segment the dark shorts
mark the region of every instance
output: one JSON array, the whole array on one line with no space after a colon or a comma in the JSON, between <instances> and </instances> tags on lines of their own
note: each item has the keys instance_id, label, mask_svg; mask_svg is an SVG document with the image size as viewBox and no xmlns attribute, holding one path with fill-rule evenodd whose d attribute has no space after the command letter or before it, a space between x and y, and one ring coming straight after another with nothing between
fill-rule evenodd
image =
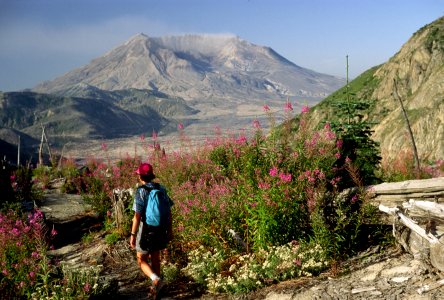
<instances>
[{"instance_id":1,"label":"dark shorts","mask_svg":"<svg viewBox=\"0 0 444 300\"><path fill-rule=\"evenodd\" d=\"M156 251L162 250L166 248L168 243L167 232L165 228L151 226L141 222L138 231L136 241L136 251L140 253L147 254Z\"/></svg>"}]
</instances>

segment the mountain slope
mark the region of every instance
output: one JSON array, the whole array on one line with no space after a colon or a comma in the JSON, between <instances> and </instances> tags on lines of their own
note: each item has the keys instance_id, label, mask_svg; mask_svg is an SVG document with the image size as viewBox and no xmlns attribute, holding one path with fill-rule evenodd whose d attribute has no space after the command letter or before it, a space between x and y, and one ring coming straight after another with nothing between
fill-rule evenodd
<instances>
[{"instance_id":1,"label":"mountain slope","mask_svg":"<svg viewBox=\"0 0 444 300\"><path fill-rule=\"evenodd\" d=\"M396 80L399 94L405 107L416 142L421 159L444 159L444 153L444 17L443 17L417 31L388 62L367 71L350 83L350 91L355 94L357 98L371 100L374 104L366 117L370 121L375 122L373 138L380 143L382 155L388 158L397 156L400 151L408 151L412 149L405 122L399 102L394 96L394 80ZM328 97L314 108L311 122L313 126L323 120L333 119L335 115L331 104L340 99L344 99L344 87Z\"/></svg>"},{"instance_id":2,"label":"mountain slope","mask_svg":"<svg viewBox=\"0 0 444 300\"><path fill-rule=\"evenodd\" d=\"M122 90L132 88L158 91L188 100L205 101L211 100L238 101L247 101L260 100L262 104L264 100L286 99L288 97L304 97L311 101L318 101L344 84L344 80L299 67L279 55L270 48L254 45L236 37L228 36L192 35L150 38L143 34L139 34L85 66L72 71L51 81L42 83L33 89L37 92L59 93L79 83L84 83L105 90Z\"/></svg>"},{"instance_id":3,"label":"mountain slope","mask_svg":"<svg viewBox=\"0 0 444 300\"><path fill-rule=\"evenodd\" d=\"M157 91L147 90L132 89L110 91L102 90L98 88L84 83L80 83L73 86L56 94L62 96L79 97L89 99L93 99L104 100L125 110L137 113L148 114L150 110L154 110L158 113L165 117L180 117L192 115L198 113L198 110L191 108L183 99L176 97L172 97L166 94Z\"/></svg>"},{"instance_id":4,"label":"mountain slope","mask_svg":"<svg viewBox=\"0 0 444 300\"><path fill-rule=\"evenodd\" d=\"M45 131L53 138L61 140L65 139L104 138L113 138L121 136L127 136L161 130L167 128L169 121L147 105L144 109L137 112L122 109L108 101L100 99L94 99L67 97L29 92L0 93L0 123L1 127L17 129L38 139L41 133L41 124L45 125Z\"/></svg>"}]
</instances>

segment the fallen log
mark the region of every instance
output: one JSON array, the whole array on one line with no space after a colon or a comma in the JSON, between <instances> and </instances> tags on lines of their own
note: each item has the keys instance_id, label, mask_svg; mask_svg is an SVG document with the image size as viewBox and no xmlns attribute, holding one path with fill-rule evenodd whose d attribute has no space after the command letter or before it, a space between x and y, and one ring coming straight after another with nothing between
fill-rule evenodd
<instances>
[{"instance_id":1,"label":"fallen log","mask_svg":"<svg viewBox=\"0 0 444 300\"><path fill-rule=\"evenodd\" d=\"M400 182L384 183L367 188L367 191L370 198L370 202L376 206L382 204L389 207L401 205L402 203L411 199L432 201L438 203L444 203L444 177L418 180L411 180Z\"/></svg>"},{"instance_id":2,"label":"fallen log","mask_svg":"<svg viewBox=\"0 0 444 300\"><path fill-rule=\"evenodd\" d=\"M430 243L437 243L439 242L437 238L432 234L418 225L412 219L405 215L396 207L390 208L385 206L381 204L379 207L380 210L384 212L398 217L401 222L406 226L415 232L421 237L425 239Z\"/></svg>"},{"instance_id":3,"label":"fallen log","mask_svg":"<svg viewBox=\"0 0 444 300\"><path fill-rule=\"evenodd\" d=\"M444 271L444 239L442 238L444 234L443 228L435 225L438 223L444 223L444 217L443 213L444 209L444 205L428 201L418 201L412 199L408 202L403 203L402 207L390 207L380 204L379 210L389 215L393 216L393 234L398 242L402 245L404 249L412 254L416 257L421 259L440 271ZM419 216L419 222L417 216L414 221L413 216L409 215L412 211ZM428 220L426 223L424 220Z\"/></svg>"}]
</instances>

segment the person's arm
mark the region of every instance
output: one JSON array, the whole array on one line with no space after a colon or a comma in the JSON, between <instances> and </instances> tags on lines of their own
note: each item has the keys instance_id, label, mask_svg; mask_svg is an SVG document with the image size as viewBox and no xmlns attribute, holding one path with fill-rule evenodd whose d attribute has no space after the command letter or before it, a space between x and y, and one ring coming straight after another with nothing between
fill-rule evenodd
<instances>
[{"instance_id":1,"label":"person's arm","mask_svg":"<svg viewBox=\"0 0 444 300\"><path fill-rule=\"evenodd\" d=\"M132 223L131 231L130 244L131 248L133 248L134 250L136 243L136 239L137 233L139 226L141 218L141 214L137 212L135 212Z\"/></svg>"}]
</instances>

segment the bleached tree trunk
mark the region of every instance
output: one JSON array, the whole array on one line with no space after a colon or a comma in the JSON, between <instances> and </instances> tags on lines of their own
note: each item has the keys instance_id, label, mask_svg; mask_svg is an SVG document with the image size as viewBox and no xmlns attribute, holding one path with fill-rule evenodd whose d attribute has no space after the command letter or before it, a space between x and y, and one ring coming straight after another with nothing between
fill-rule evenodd
<instances>
[{"instance_id":1,"label":"bleached tree trunk","mask_svg":"<svg viewBox=\"0 0 444 300\"><path fill-rule=\"evenodd\" d=\"M394 96L399 100L400 104L406 124L407 130L408 130L411 141L414 154L416 170L418 176L419 174L420 168L420 164L419 157L414 137L413 132L412 132L408 117L401 98L400 97L398 93L396 80L394 78Z\"/></svg>"}]
</instances>

